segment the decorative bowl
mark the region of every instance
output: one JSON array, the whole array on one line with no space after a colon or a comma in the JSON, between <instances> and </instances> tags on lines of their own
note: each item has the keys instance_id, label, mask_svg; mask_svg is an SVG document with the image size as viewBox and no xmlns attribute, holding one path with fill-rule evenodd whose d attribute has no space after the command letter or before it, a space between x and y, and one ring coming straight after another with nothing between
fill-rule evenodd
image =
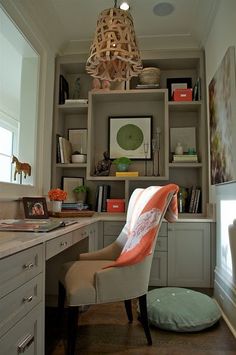
<instances>
[{"instance_id":1,"label":"decorative bowl","mask_svg":"<svg viewBox=\"0 0 236 355\"><path fill-rule=\"evenodd\" d=\"M159 68L151 67L147 67L142 70L139 76L140 83L145 85L154 84L159 84L160 80L160 70Z\"/></svg>"},{"instance_id":2,"label":"decorative bowl","mask_svg":"<svg viewBox=\"0 0 236 355\"><path fill-rule=\"evenodd\" d=\"M72 154L71 159L73 164L74 163L85 163L86 161L86 155L82 154Z\"/></svg>"}]
</instances>

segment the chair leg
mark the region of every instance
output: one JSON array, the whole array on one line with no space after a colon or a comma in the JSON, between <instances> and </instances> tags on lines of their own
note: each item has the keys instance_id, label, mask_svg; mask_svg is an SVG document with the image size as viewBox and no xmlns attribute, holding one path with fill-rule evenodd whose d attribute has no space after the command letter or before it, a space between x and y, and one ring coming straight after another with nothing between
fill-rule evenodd
<instances>
[{"instance_id":1,"label":"chair leg","mask_svg":"<svg viewBox=\"0 0 236 355\"><path fill-rule=\"evenodd\" d=\"M132 301L130 300L125 300L124 303L125 303L125 307L127 315L129 322L130 323L132 323L133 319L132 308Z\"/></svg>"},{"instance_id":2,"label":"chair leg","mask_svg":"<svg viewBox=\"0 0 236 355\"><path fill-rule=\"evenodd\" d=\"M60 282L59 281L58 288L58 320L59 324L62 324L63 319L64 307L66 295L66 292L64 287L62 283Z\"/></svg>"},{"instance_id":3,"label":"chair leg","mask_svg":"<svg viewBox=\"0 0 236 355\"><path fill-rule=\"evenodd\" d=\"M147 313L147 309L146 294L144 295L139 297L140 318L140 320L144 329L144 330L148 344L148 345L152 345L152 340L150 331L149 326L148 318Z\"/></svg>"},{"instance_id":4,"label":"chair leg","mask_svg":"<svg viewBox=\"0 0 236 355\"><path fill-rule=\"evenodd\" d=\"M74 355L75 353L76 338L77 334L78 322L79 308L78 306L74 306L72 307L68 307L68 328L67 347L67 355Z\"/></svg>"}]
</instances>

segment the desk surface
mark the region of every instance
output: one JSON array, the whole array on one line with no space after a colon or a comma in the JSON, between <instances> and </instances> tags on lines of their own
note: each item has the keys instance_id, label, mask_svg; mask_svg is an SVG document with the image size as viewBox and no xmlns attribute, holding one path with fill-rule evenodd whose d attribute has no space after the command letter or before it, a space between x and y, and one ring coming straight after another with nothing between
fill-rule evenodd
<instances>
[{"instance_id":1,"label":"desk surface","mask_svg":"<svg viewBox=\"0 0 236 355\"><path fill-rule=\"evenodd\" d=\"M126 215L122 213L95 213L94 216L90 217L73 218L77 223L64 227L59 228L50 232L44 233L40 232L6 232L4 231L0 232L0 259L18 252L36 245L42 243L44 243L52 239L86 226L99 221L126 221ZM180 219L176 222L211 222L214 220L207 218L195 219L191 219ZM72 218L68 218L71 220Z\"/></svg>"}]
</instances>

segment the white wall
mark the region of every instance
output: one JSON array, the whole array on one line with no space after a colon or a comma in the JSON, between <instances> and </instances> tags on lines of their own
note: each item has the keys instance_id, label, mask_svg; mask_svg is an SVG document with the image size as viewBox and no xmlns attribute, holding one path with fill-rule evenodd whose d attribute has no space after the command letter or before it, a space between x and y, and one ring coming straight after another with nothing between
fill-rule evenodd
<instances>
[{"instance_id":1,"label":"white wall","mask_svg":"<svg viewBox=\"0 0 236 355\"><path fill-rule=\"evenodd\" d=\"M236 0L220 0L217 12L207 39L205 45L206 69L206 79L207 93L208 91L208 86L210 82L222 60L226 51L229 46L236 46ZM209 190L210 196L210 202L215 202L215 187L211 185ZM209 112L208 114L208 123L209 121ZM236 120L236 116L234 119ZM209 163L210 166L210 160ZM209 183L210 186L210 180Z\"/></svg>"}]
</instances>

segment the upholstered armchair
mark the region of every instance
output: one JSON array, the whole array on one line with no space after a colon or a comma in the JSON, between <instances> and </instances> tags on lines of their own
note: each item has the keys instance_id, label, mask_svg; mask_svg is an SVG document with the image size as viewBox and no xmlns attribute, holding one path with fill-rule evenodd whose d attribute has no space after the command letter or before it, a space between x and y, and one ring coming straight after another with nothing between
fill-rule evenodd
<instances>
[{"instance_id":1,"label":"upholstered armchair","mask_svg":"<svg viewBox=\"0 0 236 355\"><path fill-rule=\"evenodd\" d=\"M140 320L144 329L148 345L152 345L152 339L148 323L146 299L148 288L151 265L157 236L164 216L170 221L177 219L177 197L178 187L173 184L163 186L151 186L145 189L136 189L132 194L129 203L127 214L126 223L122 231L114 243L96 252L81 254L78 261L69 262L63 265L59 285L59 309L63 309L66 298L68 309L68 331L67 354L71 355L75 353L75 347L78 322L79 306L113 302L124 301L129 323L133 320L131 300L135 298L139 298Z\"/></svg>"}]
</instances>

